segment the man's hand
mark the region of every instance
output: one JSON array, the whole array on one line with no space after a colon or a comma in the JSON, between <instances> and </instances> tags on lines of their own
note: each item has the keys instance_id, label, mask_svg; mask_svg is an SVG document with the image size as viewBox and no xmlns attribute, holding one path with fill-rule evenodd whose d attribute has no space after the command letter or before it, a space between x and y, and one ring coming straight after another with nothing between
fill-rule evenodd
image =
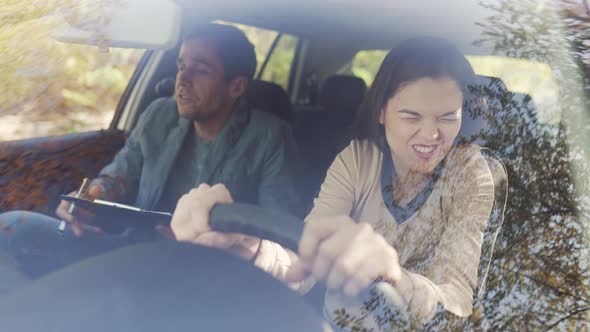
<instances>
[{"instance_id":1,"label":"man's hand","mask_svg":"<svg viewBox=\"0 0 590 332\"><path fill-rule=\"evenodd\" d=\"M100 228L95 226L89 225L89 221L94 217L93 213L80 207L76 207L72 215L68 211L71 203L64 200L62 200L56 210L56 215L67 223L77 237L82 237L86 232L97 233L102 232ZM92 185L88 189L81 197L86 199L93 200L102 197L103 193L101 187L96 185ZM77 192L72 192L67 195L70 196L75 196Z\"/></svg>"},{"instance_id":2,"label":"man's hand","mask_svg":"<svg viewBox=\"0 0 590 332\"><path fill-rule=\"evenodd\" d=\"M231 195L227 189L223 184L217 184L212 187L206 184L201 184L197 188L193 189L187 194L183 195L178 202L172 218L171 229L176 240L184 242L189 242L205 246L226 250L235 254L245 259L251 259L254 255L260 243L260 239L242 234L230 233L222 233L213 231L209 225L209 214L214 205L220 203L233 203Z\"/></svg>"}]
</instances>

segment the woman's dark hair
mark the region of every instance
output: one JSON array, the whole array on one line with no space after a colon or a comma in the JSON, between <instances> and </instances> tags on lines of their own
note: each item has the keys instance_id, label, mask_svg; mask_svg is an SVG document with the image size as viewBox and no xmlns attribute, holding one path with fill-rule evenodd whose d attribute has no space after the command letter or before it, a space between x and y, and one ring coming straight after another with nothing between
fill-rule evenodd
<instances>
[{"instance_id":1,"label":"woman's dark hair","mask_svg":"<svg viewBox=\"0 0 590 332\"><path fill-rule=\"evenodd\" d=\"M404 85L422 78L438 78L447 77L457 82L463 92L464 104L468 95L468 87L474 83L475 79L474 71L465 57L455 46L445 39L432 37L417 37L402 42L392 49L385 58L358 112L354 132L354 139L368 139L379 145L384 131L383 126L378 121L381 111L386 105L389 99Z\"/></svg>"},{"instance_id":2,"label":"woman's dark hair","mask_svg":"<svg viewBox=\"0 0 590 332\"><path fill-rule=\"evenodd\" d=\"M254 47L241 30L233 26L222 24L208 23L195 26L188 33L183 36L182 40L185 41L190 39L201 38L205 39L211 42L216 46L220 60L224 68L224 74L226 81L238 76L246 76L250 81L253 77L257 66Z\"/></svg>"}]
</instances>

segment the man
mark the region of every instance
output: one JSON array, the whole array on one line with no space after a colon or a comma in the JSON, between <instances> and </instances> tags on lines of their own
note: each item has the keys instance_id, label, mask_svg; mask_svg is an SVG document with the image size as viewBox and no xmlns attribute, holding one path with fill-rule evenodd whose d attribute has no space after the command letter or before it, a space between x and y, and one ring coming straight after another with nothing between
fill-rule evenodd
<instances>
[{"instance_id":1,"label":"man","mask_svg":"<svg viewBox=\"0 0 590 332\"><path fill-rule=\"evenodd\" d=\"M296 163L294 143L288 126L273 115L250 109L242 97L256 69L256 60L253 46L239 29L226 25L208 24L199 27L185 37L178 56L175 98L157 99L145 110L123 148L90 184L85 196L91 199L97 198L133 204L144 209L172 212L181 196L200 184L209 183L224 183L233 196L233 200L298 213L298 198L294 189L293 168ZM16 211L0 215L0 221L15 227L16 233L12 236L0 235L0 248L15 258L22 271L32 277L37 277L78 260L133 243L149 240L153 235L129 230L120 235L110 235L102 232L97 223L90 225L88 216L79 210L73 215L68 212L69 204L62 201L55 213L69 225L62 237L58 231L59 220L38 214ZM170 234L169 229L159 229Z\"/></svg>"}]
</instances>

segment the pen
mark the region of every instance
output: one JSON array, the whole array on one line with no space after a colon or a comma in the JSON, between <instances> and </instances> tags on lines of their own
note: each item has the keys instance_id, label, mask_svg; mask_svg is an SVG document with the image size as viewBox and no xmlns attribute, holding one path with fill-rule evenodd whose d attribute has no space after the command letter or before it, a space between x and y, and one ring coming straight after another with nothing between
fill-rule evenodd
<instances>
[{"instance_id":1,"label":"pen","mask_svg":"<svg viewBox=\"0 0 590 332\"><path fill-rule=\"evenodd\" d=\"M84 178L80 187L75 196L76 198L80 198L81 195L85 189L86 186L88 181L88 178ZM59 225L58 230L59 233L63 235L63 233L65 230L67 224L66 221L62 220ZM73 213L75 208L75 204L72 202L69 207L68 211L69 215Z\"/></svg>"}]
</instances>

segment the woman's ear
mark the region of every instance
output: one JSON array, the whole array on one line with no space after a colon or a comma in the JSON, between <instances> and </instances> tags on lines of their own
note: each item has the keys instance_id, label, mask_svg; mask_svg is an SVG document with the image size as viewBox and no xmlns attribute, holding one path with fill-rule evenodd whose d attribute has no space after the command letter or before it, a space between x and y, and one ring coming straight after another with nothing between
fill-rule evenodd
<instances>
[{"instance_id":1,"label":"woman's ear","mask_svg":"<svg viewBox=\"0 0 590 332\"><path fill-rule=\"evenodd\" d=\"M384 125L385 119L385 107L384 107L382 108L381 108L378 120L381 125Z\"/></svg>"}]
</instances>

